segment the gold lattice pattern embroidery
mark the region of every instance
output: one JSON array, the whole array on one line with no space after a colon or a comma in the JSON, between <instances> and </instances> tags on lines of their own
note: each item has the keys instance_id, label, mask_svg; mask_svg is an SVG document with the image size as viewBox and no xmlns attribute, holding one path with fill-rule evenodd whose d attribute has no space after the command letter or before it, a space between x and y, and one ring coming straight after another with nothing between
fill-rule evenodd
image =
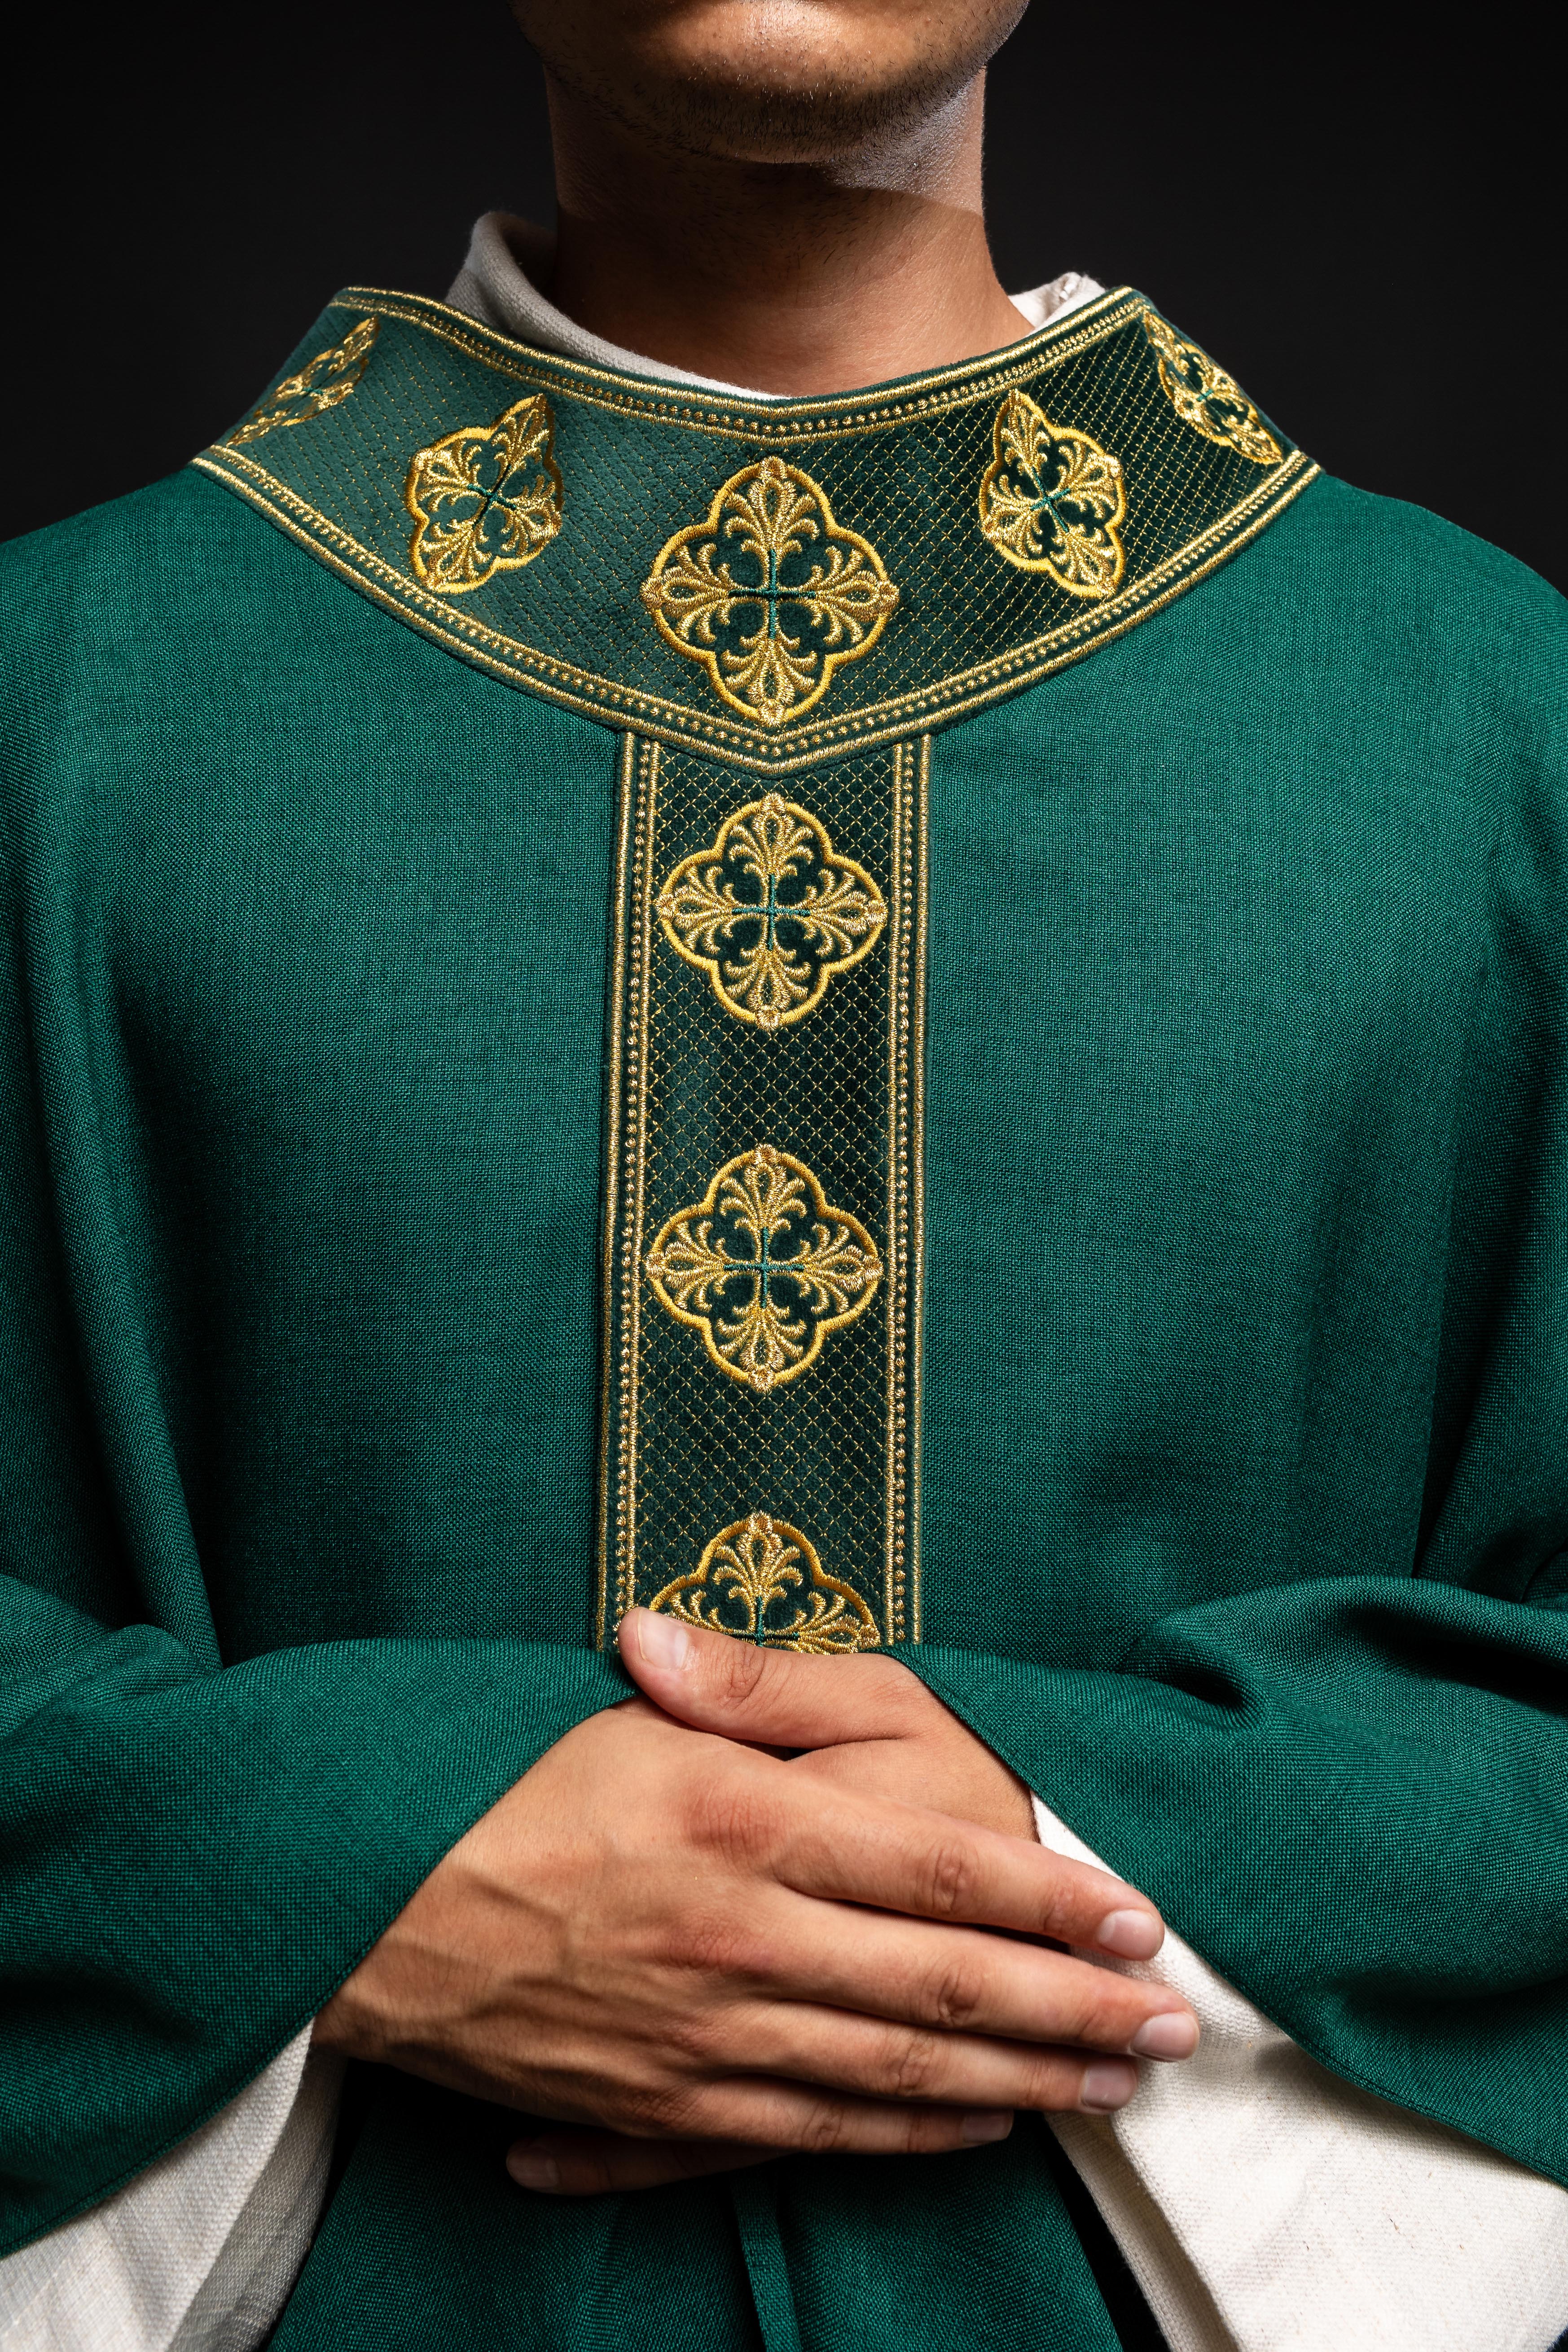
<instances>
[{"instance_id":1,"label":"gold lattice pattern embroidery","mask_svg":"<svg viewBox=\"0 0 1568 2352\"><path fill-rule=\"evenodd\" d=\"M856 1320L868 1307L883 1271L871 1235L849 1213L832 1207L807 1165L765 1144L724 1164L714 1176L700 1204L679 1212L663 1225L645 1262L658 1301L676 1318L700 1331L710 1361L726 1375L764 1392L797 1378L816 1361L827 1334Z\"/></svg>"},{"instance_id":2,"label":"gold lattice pattern embroidery","mask_svg":"<svg viewBox=\"0 0 1568 2352\"><path fill-rule=\"evenodd\" d=\"M537 394L509 407L490 426L462 427L416 453L405 479L405 503L416 526L409 550L413 570L426 587L443 593L458 593L479 587L499 572L522 567L534 560L562 528L563 489L562 474L553 456L553 418L548 400Z\"/></svg>"},{"instance_id":3,"label":"gold lattice pattern embroidery","mask_svg":"<svg viewBox=\"0 0 1568 2352\"><path fill-rule=\"evenodd\" d=\"M283 381L262 404L229 436L229 446L241 447L277 428L299 425L337 405L349 397L363 376L378 331L379 320L373 316L362 319L342 341L316 354L302 370Z\"/></svg>"},{"instance_id":4,"label":"gold lattice pattern embroidery","mask_svg":"<svg viewBox=\"0 0 1568 2352\"><path fill-rule=\"evenodd\" d=\"M1157 355L1161 385L1183 421L1211 441L1230 447L1258 465L1273 465L1281 461L1283 452L1234 379L1194 343L1180 340L1167 322L1147 308L1142 311L1143 331Z\"/></svg>"},{"instance_id":5,"label":"gold lattice pattern embroidery","mask_svg":"<svg viewBox=\"0 0 1568 2352\"><path fill-rule=\"evenodd\" d=\"M873 948L888 914L881 894L865 867L836 853L827 830L805 808L772 793L738 809L724 822L711 845L683 859L669 875L656 904L667 939L679 954L708 976L720 1001L733 1015L768 1034L802 1018L821 1002L831 978L860 961Z\"/></svg>"},{"instance_id":6,"label":"gold lattice pattern embroidery","mask_svg":"<svg viewBox=\"0 0 1568 2352\"><path fill-rule=\"evenodd\" d=\"M869 654L899 602L899 591L870 542L837 522L825 492L808 475L773 456L731 476L717 492L706 520L676 533L662 549L640 593L665 640L674 650L700 663L720 698L745 717L773 729L804 714L825 696L836 668Z\"/></svg>"},{"instance_id":7,"label":"gold lattice pattern embroidery","mask_svg":"<svg viewBox=\"0 0 1568 2352\"><path fill-rule=\"evenodd\" d=\"M1014 389L997 413L993 432L993 459L982 477L979 497L980 528L1003 559L1025 571L1044 572L1073 595L1099 601L1112 595L1123 577L1126 559L1119 528L1126 512L1124 479L1120 461L1085 434L1054 425L1029 395Z\"/></svg>"},{"instance_id":8,"label":"gold lattice pattern embroidery","mask_svg":"<svg viewBox=\"0 0 1568 2352\"><path fill-rule=\"evenodd\" d=\"M721 1531L705 1548L696 1570L671 1580L653 1599L649 1606L696 1625L769 1646L817 1654L844 1654L876 1646L880 1637L870 1610L850 1585L826 1574L815 1548L800 1530L759 1510Z\"/></svg>"}]
</instances>

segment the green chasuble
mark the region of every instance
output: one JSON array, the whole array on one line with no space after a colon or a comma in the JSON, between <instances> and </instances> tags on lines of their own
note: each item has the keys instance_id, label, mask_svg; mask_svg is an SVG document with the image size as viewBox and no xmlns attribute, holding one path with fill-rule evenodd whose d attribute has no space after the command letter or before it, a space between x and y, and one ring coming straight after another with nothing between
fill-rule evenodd
<instances>
[{"instance_id":1,"label":"green chasuble","mask_svg":"<svg viewBox=\"0 0 1568 2352\"><path fill-rule=\"evenodd\" d=\"M757 1640L836 1653L890 1647L1266 2013L1339 2075L1568 2182L1568 852L1560 601L1517 564L1427 515L1325 480L1198 348L1125 289L986 359L844 398L764 404L613 374L528 351L428 300L355 290L335 301L259 407L181 477L4 551L5 964L0 1507L0 2252L99 2201L228 2102L310 2020L447 1848L565 1728L625 1695L612 1633L634 1601ZM502 2174L511 2114L367 2069L325 2221L276 2337L280 2352L765 2347L767 2352L1112 2352L1117 2340L1035 2119L996 2147L931 2161L800 2160L620 2200L531 2200Z\"/></svg>"}]
</instances>

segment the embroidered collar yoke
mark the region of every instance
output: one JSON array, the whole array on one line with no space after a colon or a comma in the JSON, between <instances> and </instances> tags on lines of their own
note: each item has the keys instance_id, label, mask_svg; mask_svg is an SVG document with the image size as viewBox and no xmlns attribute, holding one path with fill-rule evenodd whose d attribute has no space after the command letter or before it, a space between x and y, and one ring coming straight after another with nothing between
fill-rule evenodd
<instances>
[{"instance_id":1,"label":"embroidered collar yoke","mask_svg":"<svg viewBox=\"0 0 1568 2352\"><path fill-rule=\"evenodd\" d=\"M1315 472L1210 360L1126 289L984 360L832 400L766 402L694 393L528 351L435 302L351 289L311 332L318 348L229 438L197 460L411 623L479 664L578 710L767 774L783 774L919 731L1037 680L1180 593L1258 530Z\"/></svg>"}]
</instances>

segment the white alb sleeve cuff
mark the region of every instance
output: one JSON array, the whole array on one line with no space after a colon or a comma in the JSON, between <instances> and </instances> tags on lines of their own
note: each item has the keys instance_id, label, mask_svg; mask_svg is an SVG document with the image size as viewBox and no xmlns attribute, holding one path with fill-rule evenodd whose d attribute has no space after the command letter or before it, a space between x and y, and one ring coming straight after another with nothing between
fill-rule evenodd
<instances>
[{"instance_id":1,"label":"white alb sleeve cuff","mask_svg":"<svg viewBox=\"0 0 1568 2352\"><path fill-rule=\"evenodd\" d=\"M246 2090L188 2139L95 2208L0 2263L0 2352L254 2352L277 2320L309 2248L325 2191L342 2074L341 2060L310 2052L308 2028Z\"/></svg>"},{"instance_id":2,"label":"white alb sleeve cuff","mask_svg":"<svg viewBox=\"0 0 1568 2352\"><path fill-rule=\"evenodd\" d=\"M1199 2019L1204 2037L1194 2058L1178 2064L1144 2063L1136 2097L1115 2116L1057 2116L1048 2120L1109 2226L1174 2352L1550 2352L1568 2323L1568 2191L1445 2126L1392 2105L1342 2082L1306 2054L1172 1932L1152 1964L1109 1963L1178 1990ZM1110 1870L1037 1797L1034 1808L1041 1843L1065 1856Z\"/></svg>"}]
</instances>

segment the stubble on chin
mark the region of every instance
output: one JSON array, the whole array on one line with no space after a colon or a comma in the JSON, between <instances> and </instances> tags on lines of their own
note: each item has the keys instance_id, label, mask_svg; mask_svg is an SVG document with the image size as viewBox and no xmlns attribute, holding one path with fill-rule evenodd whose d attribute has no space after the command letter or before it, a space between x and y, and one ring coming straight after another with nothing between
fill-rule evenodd
<instances>
[{"instance_id":1,"label":"stubble on chin","mask_svg":"<svg viewBox=\"0 0 1568 2352\"><path fill-rule=\"evenodd\" d=\"M818 164L900 142L934 118L970 84L1024 12L1026 0L975 0L919 12L868 10L813 0L717 0L700 8L619 6L620 27L607 26L600 7L562 6L559 0L510 0L514 14L551 77L571 97L618 123L637 140L696 156L742 163ZM912 12L923 28L918 39L879 37L879 19L907 24ZM825 21L816 37L805 37L817 16Z\"/></svg>"}]
</instances>

